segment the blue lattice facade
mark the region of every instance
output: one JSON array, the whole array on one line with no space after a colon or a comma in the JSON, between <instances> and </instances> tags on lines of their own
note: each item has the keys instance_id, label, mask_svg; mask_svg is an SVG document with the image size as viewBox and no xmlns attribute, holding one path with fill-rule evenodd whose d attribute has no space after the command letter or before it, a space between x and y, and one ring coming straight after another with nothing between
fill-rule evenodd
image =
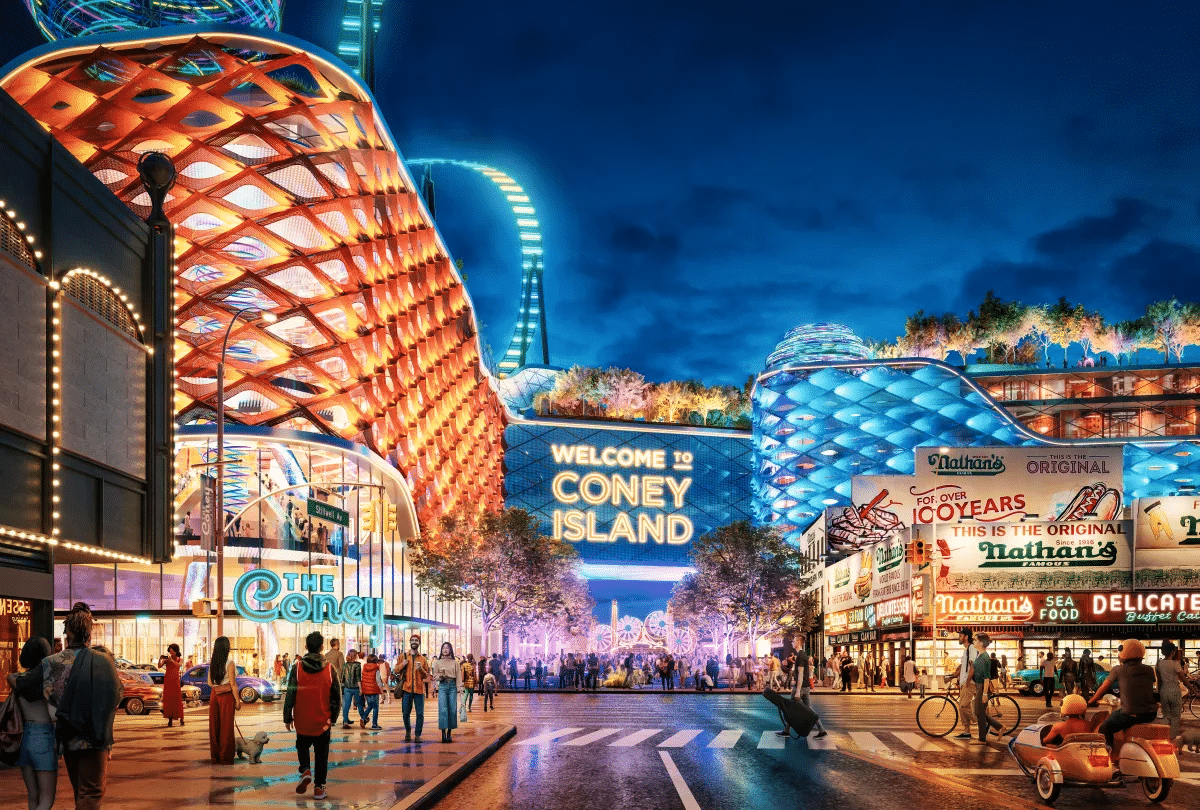
<instances>
[{"instance_id":1,"label":"blue lattice facade","mask_svg":"<svg viewBox=\"0 0 1200 810\"><path fill-rule=\"evenodd\" d=\"M852 476L914 473L914 448L922 446L1045 446L1068 447L1095 444L1124 444L1124 485L1127 498L1190 493L1200 479L1200 447L1195 436L1158 440L1133 439L1053 440L1030 431L961 371L940 361L919 359L800 363L761 373L753 395L754 466L754 510L757 521L778 525L793 542L827 507L849 505Z\"/></svg>"}]
</instances>

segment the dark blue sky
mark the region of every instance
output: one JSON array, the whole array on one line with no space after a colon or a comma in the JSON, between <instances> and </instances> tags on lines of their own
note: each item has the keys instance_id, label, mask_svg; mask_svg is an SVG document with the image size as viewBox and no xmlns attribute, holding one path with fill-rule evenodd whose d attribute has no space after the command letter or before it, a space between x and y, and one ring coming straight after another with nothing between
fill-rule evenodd
<instances>
[{"instance_id":1,"label":"dark blue sky","mask_svg":"<svg viewBox=\"0 0 1200 810\"><path fill-rule=\"evenodd\" d=\"M628 365L655 379L698 376L709 382L742 383L790 326L812 320L841 320L866 337L894 337L914 310L967 312L989 290L1034 304L1067 296L1118 319L1137 315L1148 301L1172 295L1194 301L1200 265L1200 2L1096 2L669 2L388 2L377 70L377 95L405 156L459 157L503 167L529 189L543 223L552 360L558 364ZM518 286L517 241L506 207L490 184L471 174L439 171L439 223L455 256L462 257L487 339L501 351L514 323ZM342 4L325 0L288 0L283 29L333 51ZM5 40L6 60L38 40L18 0L3 0L21 35Z\"/></svg>"}]
</instances>

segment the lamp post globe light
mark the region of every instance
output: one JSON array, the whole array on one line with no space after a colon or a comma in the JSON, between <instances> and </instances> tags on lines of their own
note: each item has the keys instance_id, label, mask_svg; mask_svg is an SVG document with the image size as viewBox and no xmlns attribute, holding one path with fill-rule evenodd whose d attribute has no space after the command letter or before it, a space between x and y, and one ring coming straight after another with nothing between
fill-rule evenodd
<instances>
[{"instance_id":1,"label":"lamp post globe light","mask_svg":"<svg viewBox=\"0 0 1200 810\"><path fill-rule=\"evenodd\" d=\"M229 338L234 326L241 317L249 313L248 322L274 323L277 319L274 314L254 307L246 307L235 312L231 318L222 342L220 358L217 368L217 453L215 540L217 556L217 624L216 633L218 637L224 635L224 544L226 525L223 504L224 441L225 401L224 391L225 361Z\"/></svg>"}]
</instances>

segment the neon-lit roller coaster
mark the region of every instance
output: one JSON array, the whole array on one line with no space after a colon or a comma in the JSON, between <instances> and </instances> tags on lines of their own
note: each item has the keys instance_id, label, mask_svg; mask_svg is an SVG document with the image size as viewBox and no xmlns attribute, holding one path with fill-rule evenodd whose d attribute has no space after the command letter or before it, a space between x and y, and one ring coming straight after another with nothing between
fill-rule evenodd
<instances>
[{"instance_id":1,"label":"neon-lit roller coaster","mask_svg":"<svg viewBox=\"0 0 1200 810\"><path fill-rule=\"evenodd\" d=\"M503 193L513 212L519 238L522 273L520 306L514 332L507 349L497 362L497 371L504 376L524 366L535 335L540 330L543 363L549 365L548 335L543 294L543 256L542 237L535 209L525 189L506 173L495 168L474 162L453 159L433 158L406 161L412 166L448 165L468 169L490 180Z\"/></svg>"}]
</instances>

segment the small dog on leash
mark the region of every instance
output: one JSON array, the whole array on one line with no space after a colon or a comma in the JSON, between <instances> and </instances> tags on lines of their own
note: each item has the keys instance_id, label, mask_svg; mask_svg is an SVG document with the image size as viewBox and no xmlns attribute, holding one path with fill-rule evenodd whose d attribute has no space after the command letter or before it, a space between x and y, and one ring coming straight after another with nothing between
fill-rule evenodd
<instances>
[{"instance_id":1,"label":"small dog on leash","mask_svg":"<svg viewBox=\"0 0 1200 810\"><path fill-rule=\"evenodd\" d=\"M1176 740L1176 747L1181 751L1186 749L1194 753L1200 753L1200 730L1188 729L1183 732Z\"/></svg>"},{"instance_id":2,"label":"small dog on leash","mask_svg":"<svg viewBox=\"0 0 1200 810\"><path fill-rule=\"evenodd\" d=\"M239 736L236 742L236 754L239 759L247 755L250 764L260 764L261 760L261 753L270 740L268 735L264 732L259 732L248 741L243 737Z\"/></svg>"}]
</instances>

